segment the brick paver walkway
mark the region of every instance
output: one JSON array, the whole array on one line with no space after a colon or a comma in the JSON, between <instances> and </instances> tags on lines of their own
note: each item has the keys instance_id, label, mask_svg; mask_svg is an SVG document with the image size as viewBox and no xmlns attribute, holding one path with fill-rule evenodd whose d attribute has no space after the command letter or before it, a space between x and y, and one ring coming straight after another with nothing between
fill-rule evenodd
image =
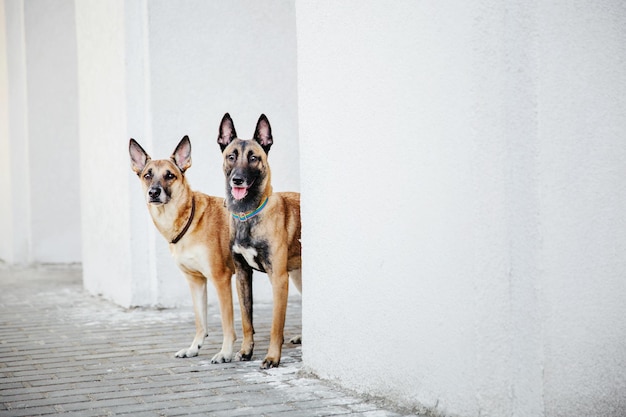
<instances>
[{"instance_id":1,"label":"brick paver walkway","mask_svg":"<svg viewBox=\"0 0 626 417\"><path fill-rule=\"evenodd\" d=\"M211 357L221 347L221 331L217 306L209 305L209 335L197 358L175 359L174 352L190 343L195 328L191 308L158 310L154 309L125 309L82 291L80 268L43 267L26 269L0 268L0 416L68 415L85 416L127 415L138 416L166 416L189 415L216 416L316 416L339 415L364 416L396 416L403 415L381 408L380 403L369 401L301 373L301 347L288 344L284 346L281 367L270 370L259 370L260 362L267 349L271 316L271 305L255 305L256 346L253 361L216 365L210 364ZM290 302L285 333L286 339L300 333L300 303Z\"/></svg>"}]
</instances>

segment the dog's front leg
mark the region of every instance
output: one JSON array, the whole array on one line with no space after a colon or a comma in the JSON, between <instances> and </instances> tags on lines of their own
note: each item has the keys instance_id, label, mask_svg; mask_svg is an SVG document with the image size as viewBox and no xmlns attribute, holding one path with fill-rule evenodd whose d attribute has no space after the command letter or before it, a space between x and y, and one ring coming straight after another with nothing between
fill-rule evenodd
<instances>
[{"instance_id":1,"label":"dog's front leg","mask_svg":"<svg viewBox=\"0 0 626 417\"><path fill-rule=\"evenodd\" d=\"M252 279L252 268L245 263L245 261L235 259L236 271L236 282L239 302L241 311L242 321L243 339L241 349L235 356L236 360L243 361L250 360L252 356L254 347L253 308Z\"/></svg>"},{"instance_id":2,"label":"dog's front leg","mask_svg":"<svg viewBox=\"0 0 626 417\"><path fill-rule=\"evenodd\" d=\"M270 338L270 345L266 356L262 363L261 368L266 369L279 366L282 349L282 345L284 341L284 336L283 336L288 296L289 276L286 270L279 272L270 273L270 277L272 285L273 297L273 314Z\"/></svg>"},{"instance_id":3,"label":"dog's front leg","mask_svg":"<svg viewBox=\"0 0 626 417\"><path fill-rule=\"evenodd\" d=\"M223 342L221 351L212 358L211 363L218 363L231 362L233 355L233 348L236 337L234 325L232 296L231 277L230 269L217 277L213 275L213 281L218 295L221 317L223 336Z\"/></svg>"},{"instance_id":4,"label":"dog's front leg","mask_svg":"<svg viewBox=\"0 0 626 417\"><path fill-rule=\"evenodd\" d=\"M202 345L207 334L207 281L205 277L191 274L185 274L189 285L192 297L195 319L196 335L190 347L177 352L175 356L180 358L193 357L197 356L199 349Z\"/></svg>"}]
</instances>

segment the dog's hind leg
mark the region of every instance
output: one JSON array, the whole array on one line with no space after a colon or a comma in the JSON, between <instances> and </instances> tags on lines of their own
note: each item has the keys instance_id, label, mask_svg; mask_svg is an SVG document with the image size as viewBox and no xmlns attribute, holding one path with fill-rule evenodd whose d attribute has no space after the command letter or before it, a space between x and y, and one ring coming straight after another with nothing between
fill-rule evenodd
<instances>
[{"instance_id":1,"label":"dog's hind leg","mask_svg":"<svg viewBox=\"0 0 626 417\"><path fill-rule=\"evenodd\" d=\"M223 335L223 342L221 351L212 357L211 363L220 363L231 362L233 355L233 348L236 337L234 325L232 292L231 281L231 275L230 270L224 272L218 277L213 276L213 281L218 296L220 309Z\"/></svg>"},{"instance_id":2,"label":"dog's hind leg","mask_svg":"<svg viewBox=\"0 0 626 417\"><path fill-rule=\"evenodd\" d=\"M270 345L266 356L262 363L261 368L266 369L279 366L282 350L282 345L284 341L284 326L287 306L288 296L289 277L286 270L282 273L269 273L272 284L273 298L273 313L270 340Z\"/></svg>"},{"instance_id":3,"label":"dog's hind leg","mask_svg":"<svg viewBox=\"0 0 626 417\"><path fill-rule=\"evenodd\" d=\"M242 361L246 361L251 359L254 347L253 309L252 286L252 268L247 265L245 261L235 258L236 270L236 282L242 320L243 339L241 349L235 356L236 360Z\"/></svg>"},{"instance_id":4,"label":"dog's hind leg","mask_svg":"<svg viewBox=\"0 0 626 417\"><path fill-rule=\"evenodd\" d=\"M295 286L299 293L302 294L302 278L301 269L297 269L295 270L289 271L289 276L292 282Z\"/></svg>"},{"instance_id":5,"label":"dog's hind leg","mask_svg":"<svg viewBox=\"0 0 626 417\"><path fill-rule=\"evenodd\" d=\"M302 282L301 269L289 271L289 276L292 282L300 294L302 294ZM302 344L302 338L301 334L293 337L289 341L289 343L296 344Z\"/></svg>"},{"instance_id":6,"label":"dog's hind leg","mask_svg":"<svg viewBox=\"0 0 626 417\"><path fill-rule=\"evenodd\" d=\"M207 334L207 279L200 275L185 274L189 285L192 297L195 319L196 335L190 347L185 349L182 349L174 355L179 358L194 357L198 355L199 348L201 347Z\"/></svg>"}]
</instances>

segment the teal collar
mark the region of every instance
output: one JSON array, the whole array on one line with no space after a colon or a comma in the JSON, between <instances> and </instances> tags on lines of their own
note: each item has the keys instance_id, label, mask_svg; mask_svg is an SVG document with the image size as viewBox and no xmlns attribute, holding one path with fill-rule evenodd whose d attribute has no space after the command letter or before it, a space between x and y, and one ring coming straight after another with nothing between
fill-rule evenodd
<instances>
[{"instance_id":1,"label":"teal collar","mask_svg":"<svg viewBox=\"0 0 626 417\"><path fill-rule=\"evenodd\" d=\"M238 220L244 222L260 213L263 210L267 203L268 199L267 195L264 200L258 208L254 210L247 213L242 212L242 213L237 214L235 213L231 213L231 214L233 218Z\"/></svg>"}]
</instances>

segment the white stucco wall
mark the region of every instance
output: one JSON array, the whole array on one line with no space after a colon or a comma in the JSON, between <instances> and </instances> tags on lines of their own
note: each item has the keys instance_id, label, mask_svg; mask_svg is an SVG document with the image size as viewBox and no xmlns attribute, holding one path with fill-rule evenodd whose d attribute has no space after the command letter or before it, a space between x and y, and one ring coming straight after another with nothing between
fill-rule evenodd
<instances>
[{"instance_id":1,"label":"white stucco wall","mask_svg":"<svg viewBox=\"0 0 626 417\"><path fill-rule=\"evenodd\" d=\"M304 361L309 370L355 389L447 415L472 416L545 416L587 415L622 416L626 410L624 355L626 351L624 252L626 204L622 184L626 173L624 95L626 87L624 37L626 14L621 3L492 2L361 2L303 1L297 3L300 138L303 206L304 286L303 317Z\"/></svg>"},{"instance_id":2,"label":"white stucco wall","mask_svg":"<svg viewBox=\"0 0 626 417\"><path fill-rule=\"evenodd\" d=\"M81 262L78 144L78 118L76 49L73 0L45 0L24 3L28 118L28 145L30 176L31 227L32 233L32 255L35 262L54 263L66 263Z\"/></svg>"},{"instance_id":3,"label":"white stucco wall","mask_svg":"<svg viewBox=\"0 0 626 417\"><path fill-rule=\"evenodd\" d=\"M134 305L137 299L132 292L134 280L132 267L141 268L142 263L133 261L141 258L137 251L138 246L131 233L129 186L127 150L121 138L127 136L126 101L127 93L125 81L126 72L125 57L124 1L97 2L80 1L76 3L76 19L79 95L79 126L80 148L83 278L85 287L91 292L104 295L123 305Z\"/></svg>"},{"instance_id":4,"label":"white stucco wall","mask_svg":"<svg viewBox=\"0 0 626 417\"><path fill-rule=\"evenodd\" d=\"M5 103L2 146L2 174L5 197L0 205L2 221L0 225L3 235L0 258L11 264L46 263L74 263L80 261L80 220L79 197L76 54L73 4L71 0L51 0L32 2L9 0L1 4L5 16L2 26L5 47L2 53L6 88L2 98Z\"/></svg>"},{"instance_id":5,"label":"white stucco wall","mask_svg":"<svg viewBox=\"0 0 626 417\"><path fill-rule=\"evenodd\" d=\"M87 289L110 297L125 305L167 305L190 304L187 286L171 258L165 240L155 231L147 211L139 182L130 169L127 147L129 137L136 138L154 158L168 158L181 138L186 134L191 138L193 165L187 174L192 187L212 195L224 196L224 179L221 170L221 155L216 140L219 123L224 112L230 112L240 137L251 138L258 116L265 112L272 124L275 142L270 155L275 181L275 190L299 190L296 72L295 15L293 1L257 2L244 1L224 3L193 1L173 3L166 1L98 2L77 2L77 21L81 115L81 156L82 186L84 279ZM98 198L104 170L111 173L111 181L125 191L113 199ZM265 276L260 273L255 282L255 298L259 301L271 301L271 289ZM214 303L215 297L210 287L209 298Z\"/></svg>"},{"instance_id":6,"label":"white stucco wall","mask_svg":"<svg viewBox=\"0 0 626 417\"><path fill-rule=\"evenodd\" d=\"M626 311L623 302L626 298L626 129L626 48L626 4L616 1L599 4L577 1L554 5L543 2L538 10L539 34L543 40L539 55L541 94L538 116L538 132L542 144L536 165L542 178L539 187L541 222L539 230L543 249L539 260L542 273L542 313L545 338L545 393L548 415L567 416L578 410L580 415L626 415Z\"/></svg>"},{"instance_id":7,"label":"white stucco wall","mask_svg":"<svg viewBox=\"0 0 626 417\"><path fill-rule=\"evenodd\" d=\"M11 183L10 168L11 160L10 155L11 149L9 137L9 101L8 64L7 59L0 59L0 187L8 197L11 193L12 188ZM4 198L0 200L0 229L3 233L3 237L0 241L0 262L13 262L12 227L12 206L11 199ZM0 31L0 57L8 57L7 29L6 15L4 1L0 2L0 28L4 29Z\"/></svg>"},{"instance_id":8,"label":"white stucco wall","mask_svg":"<svg viewBox=\"0 0 626 417\"><path fill-rule=\"evenodd\" d=\"M2 5L4 16L3 32L6 37L5 57L3 61L6 66L6 95L1 96L5 107L4 112L7 122L4 126L1 144L6 164L0 168L7 197L0 202L2 234L2 241L0 259L11 264L22 264L32 262L31 237L30 177L28 155L26 81L26 61L23 2L18 0L9 1L3 0Z\"/></svg>"}]
</instances>

